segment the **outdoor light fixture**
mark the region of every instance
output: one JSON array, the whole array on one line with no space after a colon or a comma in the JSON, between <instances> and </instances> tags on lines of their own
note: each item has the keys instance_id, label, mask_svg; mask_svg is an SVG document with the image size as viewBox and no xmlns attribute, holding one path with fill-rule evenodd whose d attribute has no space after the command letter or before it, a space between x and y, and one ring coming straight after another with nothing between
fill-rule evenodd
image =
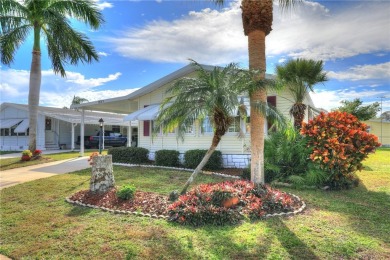
<instances>
[{"instance_id":1,"label":"outdoor light fixture","mask_svg":"<svg viewBox=\"0 0 390 260\"><path fill-rule=\"evenodd\" d=\"M102 140L103 134L102 136L103 129L102 131L104 121L101 117L98 122L99 122L100 126L99 139L99 153L101 156L102 148Z\"/></svg>"}]
</instances>

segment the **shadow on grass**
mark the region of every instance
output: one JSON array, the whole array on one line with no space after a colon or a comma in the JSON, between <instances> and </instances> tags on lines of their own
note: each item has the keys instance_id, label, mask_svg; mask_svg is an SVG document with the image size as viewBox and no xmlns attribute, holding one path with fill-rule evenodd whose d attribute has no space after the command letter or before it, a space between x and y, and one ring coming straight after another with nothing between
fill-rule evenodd
<instances>
[{"instance_id":1,"label":"shadow on grass","mask_svg":"<svg viewBox=\"0 0 390 260\"><path fill-rule=\"evenodd\" d=\"M66 216L73 217L81 216L89 214L93 209L85 207L84 207L73 205L72 209L66 214Z\"/></svg>"},{"instance_id":2,"label":"shadow on grass","mask_svg":"<svg viewBox=\"0 0 390 260\"><path fill-rule=\"evenodd\" d=\"M316 256L312 250L293 232L286 226L282 219L278 218L273 218L266 221L267 226L275 232L272 232L276 235L283 248L288 252L292 259L321 259Z\"/></svg>"}]
</instances>

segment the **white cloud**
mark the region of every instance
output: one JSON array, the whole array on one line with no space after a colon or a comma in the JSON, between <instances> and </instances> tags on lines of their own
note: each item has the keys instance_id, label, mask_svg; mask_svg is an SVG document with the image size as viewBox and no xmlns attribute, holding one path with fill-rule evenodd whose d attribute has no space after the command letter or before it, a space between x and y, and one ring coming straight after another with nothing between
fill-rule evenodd
<instances>
[{"instance_id":1,"label":"white cloud","mask_svg":"<svg viewBox=\"0 0 390 260\"><path fill-rule=\"evenodd\" d=\"M358 2L350 1L348 7L331 10L316 2L306 2L290 14L282 16L277 5L274 6L274 17L273 30L267 38L267 56L282 55L326 60L351 57L360 54L383 52L390 51L389 39L390 31L383 28L388 28L390 21L388 14L390 9L390 2ZM120 33L121 37L113 37L106 40L114 44L115 51L127 57L162 62L177 62L186 63L188 58L192 58L200 62L212 64L220 64L234 61L247 62L247 39L243 33L239 2L236 1L226 8L218 10L205 9L198 12L193 11L177 20L169 21L151 21L142 27L129 29Z\"/></svg>"},{"instance_id":2,"label":"white cloud","mask_svg":"<svg viewBox=\"0 0 390 260\"><path fill-rule=\"evenodd\" d=\"M348 80L355 81L369 79L381 79L390 80L390 62L383 63L374 65L359 65L351 68L346 71L336 72L330 71L326 74L331 78L342 80ZM374 85L370 87L376 87Z\"/></svg>"},{"instance_id":3,"label":"white cloud","mask_svg":"<svg viewBox=\"0 0 390 260\"><path fill-rule=\"evenodd\" d=\"M104 10L106 8L112 8L113 6L113 4L108 2L103 1L103 2L99 0L93 0L96 4L100 10Z\"/></svg>"},{"instance_id":4,"label":"white cloud","mask_svg":"<svg viewBox=\"0 0 390 260\"><path fill-rule=\"evenodd\" d=\"M113 74L111 74L104 78L87 78L82 74L77 72L67 71L67 78L61 78L60 76L56 75L50 70L44 70L42 73L42 82L40 96L40 104L49 106L58 107L69 106L74 95L83 97L91 101L101 99L104 97L115 97L125 95L134 90L102 90L96 91L95 88L109 82L117 80L121 74L120 72ZM24 103L28 103L29 75L29 71L21 70L8 69L6 70L0 70L0 79L1 77L0 90L1 102L8 101L6 102Z\"/></svg>"},{"instance_id":5,"label":"white cloud","mask_svg":"<svg viewBox=\"0 0 390 260\"><path fill-rule=\"evenodd\" d=\"M379 96L385 96L390 93L385 91L373 90L364 90L362 91L348 90L332 90L331 91L325 90L319 90L314 93L312 91L310 94L315 106L318 108L323 108L329 111L338 107L341 106L341 100L347 100L351 101L357 98L363 101L364 105L370 104L376 102L380 102ZM382 102L383 107L383 111L390 110L390 96Z\"/></svg>"},{"instance_id":6,"label":"white cloud","mask_svg":"<svg viewBox=\"0 0 390 260\"><path fill-rule=\"evenodd\" d=\"M100 56L103 56L107 57L109 54L105 52L98 52L99 57Z\"/></svg>"}]
</instances>

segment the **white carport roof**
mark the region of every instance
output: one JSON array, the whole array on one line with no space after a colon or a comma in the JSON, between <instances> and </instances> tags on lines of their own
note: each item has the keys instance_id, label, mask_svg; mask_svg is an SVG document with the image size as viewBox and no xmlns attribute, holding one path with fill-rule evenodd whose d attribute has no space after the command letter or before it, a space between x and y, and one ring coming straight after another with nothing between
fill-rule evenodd
<instances>
[{"instance_id":1,"label":"white carport roof","mask_svg":"<svg viewBox=\"0 0 390 260\"><path fill-rule=\"evenodd\" d=\"M54 118L71 123L81 123L81 119L82 115L81 111L70 109L48 107L38 106L38 113L46 116ZM84 124L97 125L99 124L99 119L102 118L105 125L112 125L129 126L129 122L124 122L122 118L126 115L120 114L108 113L88 111L85 111ZM2 103L0 111L9 106L19 109L23 110L28 111L28 105L21 104L7 103ZM137 122L133 121L132 124L134 126L138 126ZM14 125L27 118L23 118L16 122Z\"/></svg>"}]
</instances>

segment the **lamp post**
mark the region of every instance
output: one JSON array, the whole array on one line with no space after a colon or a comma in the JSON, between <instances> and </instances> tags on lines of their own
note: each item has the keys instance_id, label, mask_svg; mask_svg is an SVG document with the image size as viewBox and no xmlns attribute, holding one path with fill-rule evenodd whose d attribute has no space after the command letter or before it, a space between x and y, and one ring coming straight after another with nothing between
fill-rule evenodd
<instances>
[{"instance_id":1,"label":"lamp post","mask_svg":"<svg viewBox=\"0 0 390 260\"><path fill-rule=\"evenodd\" d=\"M103 125L104 121L101 117L99 120L100 127L99 138L99 153L101 156L102 148L102 141L103 133L101 132L103 132L102 128L103 130Z\"/></svg>"}]
</instances>

